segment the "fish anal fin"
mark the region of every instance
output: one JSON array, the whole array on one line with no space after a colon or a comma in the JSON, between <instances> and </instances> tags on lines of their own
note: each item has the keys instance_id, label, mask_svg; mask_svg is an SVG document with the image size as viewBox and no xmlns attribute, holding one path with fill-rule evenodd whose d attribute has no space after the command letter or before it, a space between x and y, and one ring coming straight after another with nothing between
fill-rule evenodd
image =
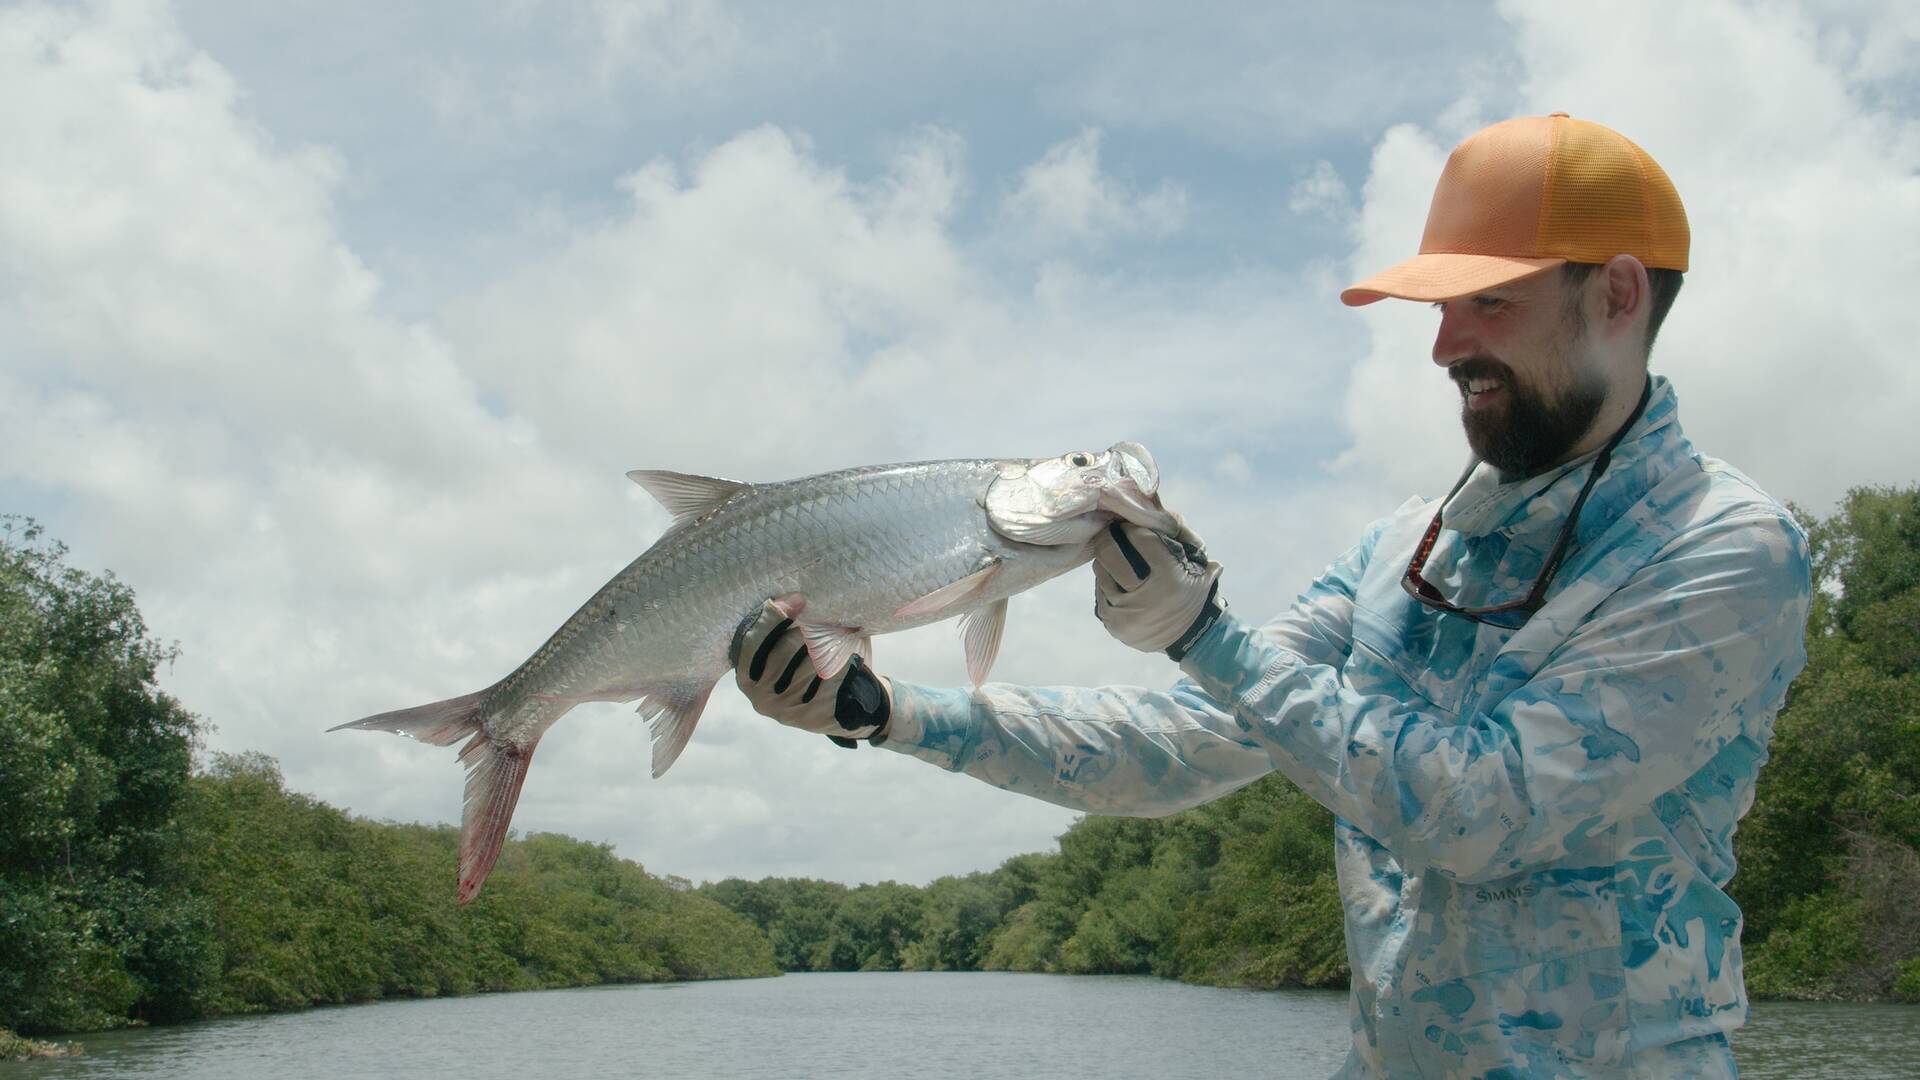
<instances>
[{"instance_id":1,"label":"fish anal fin","mask_svg":"<svg viewBox=\"0 0 1920 1080\"><path fill-rule=\"evenodd\" d=\"M871 639L861 629L835 625L811 623L797 619L796 624L801 630L815 672L823 681L836 677L856 652L861 651L863 641L867 657L871 657Z\"/></svg>"},{"instance_id":2,"label":"fish anal fin","mask_svg":"<svg viewBox=\"0 0 1920 1080\"><path fill-rule=\"evenodd\" d=\"M936 589L902 606L893 613L895 618L939 617L968 607L975 603L1001 568L1002 563L996 559L979 569L954 582Z\"/></svg>"},{"instance_id":3,"label":"fish anal fin","mask_svg":"<svg viewBox=\"0 0 1920 1080\"><path fill-rule=\"evenodd\" d=\"M626 475L655 497L676 518L676 523L698 517L716 508L750 485L741 482L720 478L662 470L631 470Z\"/></svg>"},{"instance_id":4,"label":"fish anal fin","mask_svg":"<svg viewBox=\"0 0 1920 1080\"><path fill-rule=\"evenodd\" d=\"M652 737L652 777L659 778L670 768L684 749L700 718L713 689L713 682L702 685L680 685L647 690L643 693L638 711L649 725Z\"/></svg>"},{"instance_id":5,"label":"fish anal fin","mask_svg":"<svg viewBox=\"0 0 1920 1080\"><path fill-rule=\"evenodd\" d=\"M457 900L461 906L473 901L499 858L539 735L523 746L512 746L493 740L481 730L462 749L458 758L467 768L459 857Z\"/></svg>"},{"instance_id":6,"label":"fish anal fin","mask_svg":"<svg viewBox=\"0 0 1920 1080\"><path fill-rule=\"evenodd\" d=\"M976 687L984 683L996 659L1005 625L1008 602L1003 598L981 608L975 609L963 616L961 623L967 669L971 682Z\"/></svg>"}]
</instances>

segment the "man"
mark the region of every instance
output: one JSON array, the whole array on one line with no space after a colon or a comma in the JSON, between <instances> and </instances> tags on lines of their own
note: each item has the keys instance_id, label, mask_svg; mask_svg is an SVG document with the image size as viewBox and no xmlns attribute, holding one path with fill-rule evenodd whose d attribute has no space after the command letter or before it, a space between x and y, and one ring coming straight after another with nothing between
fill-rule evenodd
<instances>
[{"instance_id":1,"label":"man","mask_svg":"<svg viewBox=\"0 0 1920 1080\"><path fill-rule=\"evenodd\" d=\"M1728 897L1734 824L1749 806L1776 710L1802 663L1811 574L1803 535L1784 510L1734 469L1696 452L1682 434L1672 386L1646 371L1651 344L1687 264L1689 234L1680 201L1664 172L1638 147L1606 128L1557 114L1495 124L1456 148L1437 186L1419 255L1342 293L1350 306L1392 297L1434 302L1440 317L1432 357L1456 382L1475 463L1438 507L1416 500L1378 522L1288 610L1258 629L1222 609L1218 566L1132 526L1116 527L1096 549L1096 613L1120 641L1174 656L1188 677L1171 690L984 687L972 693L885 683L863 667L813 694L770 686L799 644L772 610L744 635L739 684L760 711L795 726L857 737L1057 803L1105 814L1164 814L1220 796L1275 768L1333 811L1352 983L1353 1047L1342 1076L1734 1076L1726 1034L1745 1020L1737 908Z\"/></svg>"}]
</instances>

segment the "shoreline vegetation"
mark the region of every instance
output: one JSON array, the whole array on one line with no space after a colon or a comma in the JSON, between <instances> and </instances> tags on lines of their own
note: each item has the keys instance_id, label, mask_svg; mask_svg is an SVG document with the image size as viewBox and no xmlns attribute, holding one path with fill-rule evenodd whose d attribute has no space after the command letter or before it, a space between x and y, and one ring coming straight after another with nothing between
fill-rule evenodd
<instances>
[{"instance_id":1,"label":"shoreline vegetation","mask_svg":"<svg viewBox=\"0 0 1920 1080\"><path fill-rule=\"evenodd\" d=\"M772 878L705 883L655 875L604 846L542 833L509 842L485 891L467 909L454 906L456 828L369 822L287 789L274 762L261 754L216 755L194 766L199 720L155 686L155 673L173 654L152 640L125 584L64 565L65 550L21 518L0 518L0 854L0 1057L75 1052L34 1036L336 1003L626 982L769 976L783 971L956 970L1148 974L1237 988L1344 987L1348 979L1327 812L1275 775L1223 799L1161 820L1084 817L1060 837L1057 851L1016 855L996 869L915 886ZM1920 797L1920 489L1855 489L1832 517L1810 523L1818 582L1806 670L1790 690L1751 811L1736 836L1748 987L1755 999L1920 1001Z\"/></svg>"},{"instance_id":2,"label":"shoreline vegetation","mask_svg":"<svg viewBox=\"0 0 1920 1080\"><path fill-rule=\"evenodd\" d=\"M23 1037L5 1028L0 1026L0 1062L19 1061L37 1058L50 1058L78 1056L84 1054L84 1044L77 1042L53 1042Z\"/></svg>"}]
</instances>

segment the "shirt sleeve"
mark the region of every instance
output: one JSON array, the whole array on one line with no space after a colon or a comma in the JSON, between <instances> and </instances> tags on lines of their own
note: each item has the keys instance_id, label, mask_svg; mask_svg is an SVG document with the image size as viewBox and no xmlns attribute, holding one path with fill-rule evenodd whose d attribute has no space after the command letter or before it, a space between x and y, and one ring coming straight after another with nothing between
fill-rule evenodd
<instances>
[{"instance_id":1,"label":"shirt sleeve","mask_svg":"<svg viewBox=\"0 0 1920 1080\"><path fill-rule=\"evenodd\" d=\"M1206 635L1190 654L1186 668L1297 784L1410 864L1427 865L1469 882L1506 876L1563 857L1574 839L1605 829L1685 782L1728 743L1769 719L1804 662L1804 629L1810 602L1810 566L1803 536L1789 521L1768 514L1714 522L1681 538L1608 597L1523 686L1490 709L1455 722L1387 697L1357 693L1331 667L1304 662L1234 625Z\"/></svg>"},{"instance_id":2,"label":"shirt sleeve","mask_svg":"<svg viewBox=\"0 0 1920 1080\"><path fill-rule=\"evenodd\" d=\"M1804 628L1812 591L1805 539L1792 523L1771 513L1719 520L1682 536L1605 600L1522 687L1488 710L1456 720L1390 697L1357 692L1342 677L1357 574L1365 567L1367 543L1341 560L1283 617L1258 630L1225 616L1190 651L1182 667L1190 677L1169 690L985 687L973 692L896 685L894 729L886 745L1011 790L1090 812L1149 816L1173 812L1218 797L1275 769L1409 864L1426 865L1466 881L1503 877L1563 856L1572 841L1636 813L1681 784L1731 740L1771 717L1804 663Z\"/></svg>"},{"instance_id":3,"label":"shirt sleeve","mask_svg":"<svg viewBox=\"0 0 1920 1080\"><path fill-rule=\"evenodd\" d=\"M1082 688L987 685L974 690L930 688L894 681L891 730L881 745L1013 791L1086 812L1134 816L1162 816L1217 798L1275 769L1273 756L1221 701L1187 679L1165 692L1135 687ZM1337 559L1290 608L1252 634L1268 649L1304 664L1338 667L1349 653L1354 595L1384 521L1371 528L1361 542Z\"/></svg>"}]
</instances>

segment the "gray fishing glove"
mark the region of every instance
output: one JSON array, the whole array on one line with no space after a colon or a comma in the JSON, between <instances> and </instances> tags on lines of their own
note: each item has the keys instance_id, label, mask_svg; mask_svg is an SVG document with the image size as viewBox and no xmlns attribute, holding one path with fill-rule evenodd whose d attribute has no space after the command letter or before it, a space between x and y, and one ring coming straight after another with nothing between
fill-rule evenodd
<instances>
[{"instance_id":1,"label":"gray fishing glove","mask_svg":"<svg viewBox=\"0 0 1920 1080\"><path fill-rule=\"evenodd\" d=\"M1165 653L1177 662L1220 617L1226 606L1218 597L1219 564L1208 560L1200 540L1182 523L1178 539L1171 539L1137 525L1116 521L1094 541L1095 613L1113 637L1138 650Z\"/></svg>"},{"instance_id":2,"label":"gray fishing glove","mask_svg":"<svg viewBox=\"0 0 1920 1080\"><path fill-rule=\"evenodd\" d=\"M769 599L757 617L744 623L735 636L732 651L737 685L756 711L785 725L824 735L839 746L854 748L858 739L882 742L891 711L890 688L857 653L832 680L821 680L813 667L802 635L788 611Z\"/></svg>"}]
</instances>

